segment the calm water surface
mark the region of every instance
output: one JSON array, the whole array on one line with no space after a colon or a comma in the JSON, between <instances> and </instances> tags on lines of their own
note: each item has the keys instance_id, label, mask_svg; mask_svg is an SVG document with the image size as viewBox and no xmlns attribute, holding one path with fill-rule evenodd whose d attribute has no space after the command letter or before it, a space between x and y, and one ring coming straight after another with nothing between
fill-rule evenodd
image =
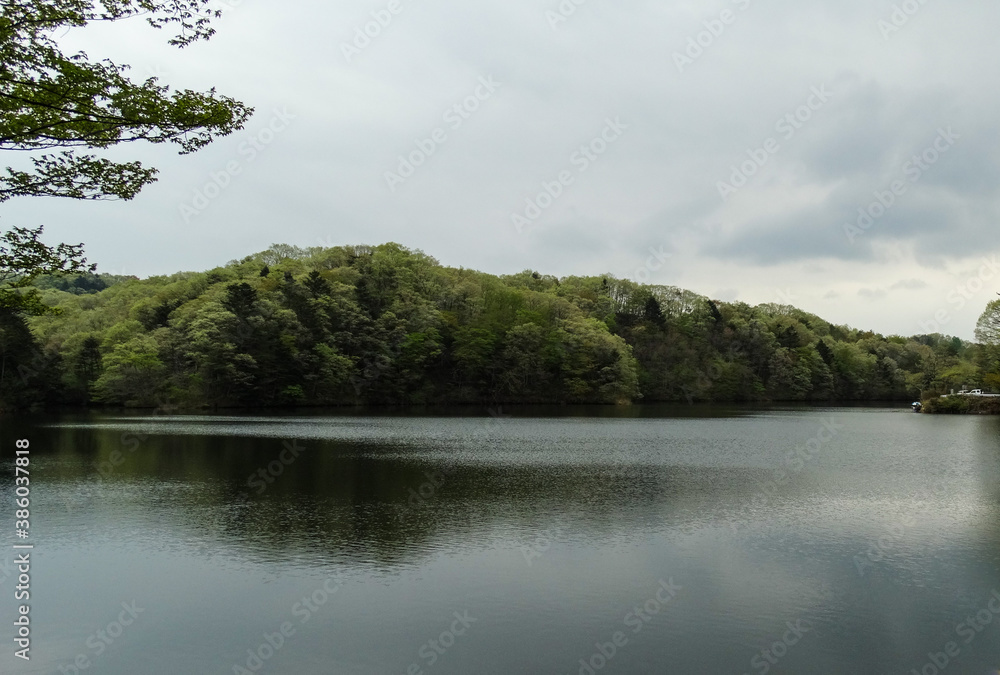
<instances>
[{"instance_id":1,"label":"calm water surface","mask_svg":"<svg viewBox=\"0 0 1000 675\"><path fill-rule=\"evenodd\" d=\"M104 673L114 675L273 673L290 675L540 673L762 673L997 673L1000 666L1000 418L924 416L892 409L685 410L636 408L575 413L520 410L508 417L483 415L174 416L88 415L1 419L3 504L12 504L14 438L32 442L32 661L15 659L8 627L0 660L0 673ZM10 545L0 556L0 620L9 627L14 619Z\"/></svg>"}]
</instances>

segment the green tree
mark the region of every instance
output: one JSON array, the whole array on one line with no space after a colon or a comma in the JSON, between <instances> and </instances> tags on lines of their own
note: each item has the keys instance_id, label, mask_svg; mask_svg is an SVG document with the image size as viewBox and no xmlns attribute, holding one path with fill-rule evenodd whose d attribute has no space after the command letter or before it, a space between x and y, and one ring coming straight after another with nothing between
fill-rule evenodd
<instances>
[{"instance_id":1,"label":"green tree","mask_svg":"<svg viewBox=\"0 0 1000 675\"><path fill-rule=\"evenodd\" d=\"M143 335L115 346L112 352L104 357L103 362L104 371L94 384L94 398L103 403L139 406L150 406L159 402L158 394L163 384L160 376L164 370L164 365L160 359L158 346L155 339L149 335Z\"/></svg>"},{"instance_id":2,"label":"green tree","mask_svg":"<svg viewBox=\"0 0 1000 675\"><path fill-rule=\"evenodd\" d=\"M89 397L89 391L92 384L99 376L103 366L100 342L97 338L91 335L84 339L75 360L73 372L77 385L83 393L85 402Z\"/></svg>"},{"instance_id":3,"label":"green tree","mask_svg":"<svg viewBox=\"0 0 1000 675\"><path fill-rule=\"evenodd\" d=\"M16 313L39 316L52 310L39 299L38 290L32 285L39 276L84 271L94 271L95 265L89 265L83 256L82 245L73 245L60 244L52 248L39 240L44 228L40 226L33 229L16 227L0 236L0 320L5 314Z\"/></svg>"},{"instance_id":4,"label":"green tree","mask_svg":"<svg viewBox=\"0 0 1000 675\"><path fill-rule=\"evenodd\" d=\"M992 346L996 346L1000 345L1000 300L995 300L990 302L978 321L975 331L975 336L978 341L984 344Z\"/></svg>"},{"instance_id":5,"label":"green tree","mask_svg":"<svg viewBox=\"0 0 1000 675\"><path fill-rule=\"evenodd\" d=\"M82 247L62 244L52 248L41 241L42 227L33 229L15 228L0 236L0 409L11 407L25 407L42 402L59 378L52 372L54 357L45 354L35 340L26 321L26 316L37 316L58 311L45 304L33 284L40 275L93 269L82 256Z\"/></svg>"},{"instance_id":6,"label":"green tree","mask_svg":"<svg viewBox=\"0 0 1000 675\"><path fill-rule=\"evenodd\" d=\"M629 402L638 395L638 370L631 348L621 337L610 334L605 324L595 319L582 317L564 320L558 332L564 351L561 373L565 397L570 401L584 403L616 403Z\"/></svg>"},{"instance_id":7,"label":"green tree","mask_svg":"<svg viewBox=\"0 0 1000 675\"><path fill-rule=\"evenodd\" d=\"M19 313L0 312L0 411L10 408L24 408L43 403L48 395L53 383L58 380L58 375L52 371L57 366L56 359L42 351L33 336L23 315Z\"/></svg>"},{"instance_id":8,"label":"green tree","mask_svg":"<svg viewBox=\"0 0 1000 675\"><path fill-rule=\"evenodd\" d=\"M500 378L504 399L514 402L539 402L545 400L552 377L546 365L546 337L542 328L535 324L529 323L515 326L507 332L503 342L503 367L500 374Z\"/></svg>"},{"instance_id":9,"label":"green tree","mask_svg":"<svg viewBox=\"0 0 1000 675\"><path fill-rule=\"evenodd\" d=\"M477 388L480 392L484 393L492 386L494 355L499 336L487 329L470 327L462 327L454 333L453 358L457 366L457 373L459 377L459 386L470 385Z\"/></svg>"},{"instance_id":10,"label":"green tree","mask_svg":"<svg viewBox=\"0 0 1000 675\"><path fill-rule=\"evenodd\" d=\"M994 300L988 304L987 308L978 320L975 335L977 340L984 345L979 359L984 376L983 381L985 386L1000 391L1000 300Z\"/></svg>"},{"instance_id":11,"label":"green tree","mask_svg":"<svg viewBox=\"0 0 1000 675\"><path fill-rule=\"evenodd\" d=\"M172 90L154 77L138 83L128 77L129 66L107 60L93 61L83 52L65 54L52 34L62 28L82 28L92 23L106 23L141 17L152 27L176 29L168 44L183 47L214 35L211 20L220 16L210 0L2 0L0 18L0 149L26 155L32 168L8 166L0 176L0 203L17 196L51 196L92 200L133 198L144 186L156 180L156 169L134 162L115 161L79 150L103 150L134 141L176 144L182 154L194 152L217 138L241 129L254 110L215 91ZM20 328L24 315L39 315L49 311L32 285L38 276L60 272L94 271L82 256L82 245L47 246L40 241L41 229L14 228L0 238L0 330L13 337L5 343L22 345L25 336ZM171 309L164 304L150 315L149 327L163 324ZM30 368L23 360L33 352L33 363L40 359L37 347L18 350L19 368ZM0 399L10 401L8 382L0 368Z\"/></svg>"},{"instance_id":12,"label":"green tree","mask_svg":"<svg viewBox=\"0 0 1000 675\"><path fill-rule=\"evenodd\" d=\"M30 317L20 312L0 328L0 399L31 403L86 403L87 384L107 404L170 402L181 406L467 403L482 401L612 403L640 400L720 401L890 399L939 392L975 381L1000 389L1000 345L970 344L949 336L889 337L835 325L788 306L714 302L721 322L706 299L681 289L641 285L605 277L553 278L530 272L504 277L443 267L422 253L390 245L305 250L279 246L204 273L184 273L142 280L109 277L106 284L49 279L17 291L36 292L39 305L63 310ZM271 274L259 276L266 256Z\"/></svg>"},{"instance_id":13,"label":"green tree","mask_svg":"<svg viewBox=\"0 0 1000 675\"><path fill-rule=\"evenodd\" d=\"M221 14L206 0L4 0L0 20L0 150L28 151L34 168L28 171L8 167L0 180L0 203L15 196L55 196L82 199L132 199L144 186L155 180L156 169L134 162L117 162L91 154L77 154L78 148L101 149L136 141L177 144L182 154L196 151L215 139L241 129L253 110L238 101L218 94L214 89L201 93L190 90L173 91L154 77L138 83L128 77L129 67L107 60L93 61L84 53L66 54L51 34L63 27L82 28L91 23L114 22L141 16L154 28L172 27L178 32L168 43L183 47L214 34L209 22ZM44 151L58 149L54 155Z\"/></svg>"}]
</instances>

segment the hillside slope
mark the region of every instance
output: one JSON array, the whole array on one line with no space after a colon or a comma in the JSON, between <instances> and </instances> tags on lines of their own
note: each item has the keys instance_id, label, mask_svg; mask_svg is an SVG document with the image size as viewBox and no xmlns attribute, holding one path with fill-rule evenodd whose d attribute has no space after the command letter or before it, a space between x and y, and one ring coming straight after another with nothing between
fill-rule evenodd
<instances>
[{"instance_id":1,"label":"hillside slope","mask_svg":"<svg viewBox=\"0 0 1000 675\"><path fill-rule=\"evenodd\" d=\"M169 405L182 407L307 405L681 401L911 400L977 380L986 360L980 347L944 336L888 337L835 325L793 307L719 302L674 287L646 286L608 276L556 278L529 271L503 277L441 266L432 257L392 244L303 249L283 245L206 272L139 279L98 277L39 281L46 302L62 311L4 329L3 359L19 376L4 376L2 397L7 407L41 404Z\"/></svg>"}]
</instances>

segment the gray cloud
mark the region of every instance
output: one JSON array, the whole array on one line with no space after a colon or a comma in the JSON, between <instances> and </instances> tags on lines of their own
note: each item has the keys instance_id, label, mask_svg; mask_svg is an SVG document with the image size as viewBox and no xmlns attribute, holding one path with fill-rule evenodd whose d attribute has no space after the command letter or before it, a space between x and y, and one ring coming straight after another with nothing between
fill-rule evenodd
<instances>
[{"instance_id":1,"label":"gray cloud","mask_svg":"<svg viewBox=\"0 0 1000 675\"><path fill-rule=\"evenodd\" d=\"M858 291L857 295L862 298L869 300L879 300L886 297L888 293L885 289L879 288L870 289L868 288L863 288Z\"/></svg>"},{"instance_id":2,"label":"gray cloud","mask_svg":"<svg viewBox=\"0 0 1000 675\"><path fill-rule=\"evenodd\" d=\"M928 288L927 282L919 279L900 280L889 287L890 290L922 290Z\"/></svg>"},{"instance_id":3,"label":"gray cloud","mask_svg":"<svg viewBox=\"0 0 1000 675\"><path fill-rule=\"evenodd\" d=\"M173 86L218 89L258 107L247 129L193 156L177 157L163 147L130 147L113 154L159 166L161 181L128 204L92 204L12 201L4 205L4 225L45 223L52 240L85 241L90 257L105 268L143 275L212 267L280 241L301 245L395 241L424 250L445 263L505 273L531 268L554 274L611 272L631 277L651 245L679 251L664 274L672 282L709 295L716 289L768 302L776 288L790 287L820 314L855 292L835 286L862 274L865 287L909 290L895 283L948 269L948 261L996 249L1000 177L1000 96L983 78L1000 56L993 28L1000 20L1000 5L977 0L954 6L928 3L900 30L884 39L876 22L891 15L892 2L672 2L590 0L554 29L545 14L559 2L491 1L460 5L439 0L401 1L404 10L348 63L342 48L384 3L378 0L332 3L308 0L289 8L244 2L224 16L213 41L178 52L161 44L164 36L137 23L70 31L66 44L132 64L140 75L154 68ZM843 229L903 172L904 162L933 143L938 128L951 125L962 138L852 244ZM282 107L297 116L196 218L185 221L178 212L229 160L246 160L240 149ZM575 170L574 179L531 228L518 234L510 217L563 170ZM737 194L723 201L716 185L771 136L782 146ZM882 331L906 331L924 309L894 301L912 294L867 297ZM738 17L681 73L674 58L726 7ZM385 175L440 127L448 136L394 192L387 187ZM573 153L599 135L607 118L620 117L628 129L582 172L573 167ZM454 129L443 114L475 91L479 78L492 76L503 85ZM821 84L833 94L789 139L776 130L778 120L801 107ZM704 271L721 268L728 278L714 279Z\"/></svg>"}]
</instances>

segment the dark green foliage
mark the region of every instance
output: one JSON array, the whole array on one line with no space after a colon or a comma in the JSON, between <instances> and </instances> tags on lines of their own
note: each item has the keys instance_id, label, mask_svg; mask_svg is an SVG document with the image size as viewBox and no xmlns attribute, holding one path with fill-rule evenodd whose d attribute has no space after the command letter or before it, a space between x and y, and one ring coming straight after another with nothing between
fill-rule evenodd
<instances>
[{"instance_id":1,"label":"dark green foliage","mask_svg":"<svg viewBox=\"0 0 1000 675\"><path fill-rule=\"evenodd\" d=\"M981 399L965 396L949 396L945 397L934 397L925 401L923 411L930 414L968 414L976 411L980 408L985 408L984 401ZM991 400L988 402L996 408L996 402Z\"/></svg>"},{"instance_id":2,"label":"dark green foliage","mask_svg":"<svg viewBox=\"0 0 1000 675\"><path fill-rule=\"evenodd\" d=\"M47 276L39 278L33 285L40 289L54 289L78 295L95 294L124 279L125 277L87 273L55 276Z\"/></svg>"},{"instance_id":3,"label":"dark green foliage","mask_svg":"<svg viewBox=\"0 0 1000 675\"><path fill-rule=\"evenodd\" d=\"M58 381L58 369L54 357L43 352L32 335L25 317L20 313L0 309L0 409L13 406L28 407L42 403L53 395L53 384Z\"/></svg>"},{"instance_id":4,"label":"dark green foliage","mask_svg":"<svg viewBox=\"0 0 1000 675\"><path fill-rule=\"evenodd\" d=\"M833 363L834 359L833 353L823 340L819 340L816 345L817 351L822 359L828 366Z\"/></svg>"},{"instance_id":5,"label":"dark green foliage","mask_svg":"<svg viewBox=\"0 0 1000 675\"><path fill-rule=\"evenodd\" d=\"M0 20L0 149L28 152L32 170L26 171L9 167L0 176L0 202L18 196L56 196L83 199L132 199L144 186L155 180L156 170L135 162L117 162L90 154L76 154L79 149L103 149L136 141L176 144L182 153L194 152L217 138L241 129L253 110L214 91L172 90L155 77L136 82L129 77L129 67L106 60L91 60L85 52L64 53L61 42L54 37L61 28L82 28L91 23L108 23L141 16L154 28L172 27L178 33L168 42L181 47L214 34L209 22L220 15L209 0L19 0L4 2Z\"/></svg>"},{"instance_id":6,"label":"dark green foliage","mask_svg":"<svg viewBox=\"0 0 1000 675\"><path fill-rule=\"evenodd\" d=\"M222 301L222 305L228 310L241 319L246 319L254 311L254 307L257 301L257 292L253 287L246 283L238 283L227 287L225 297Z\"/></svg>"},{"instance_id":7,"label":"dark green foliage","mask_svg":"<svg viewBox=\"0 0 1000 675\"><path fill-rule=\"evenodd\" d=\"M302 249L280 245L203 274L181 274L138 281L122 278L100 291L77 294L81 287L44 280L32 287L39 302L59 308L62 314L7 320L0 335L0 378L8 402L128 405L220 406L387 405L455 403L622 403L631 401L906 400L996 379L1000 357L996 349L936 335L910 339L833 326L813 315L785 306L717 302L674 287L646 286L608 276L555 278L531 271L502 277L443 267L423 253L387 243L381 246ZM21 378L17 366L33 363Z\"/></svg>"},{"instance_id":8,"label":"dark green foliage","mask_svg":"<svg viewBox=\"0 0 1000 675\"><path fill-rule=\"evenodd\" d=\"M95 265L88 266L81 245L60 244L54 247L44 244L40 239L44 228L40 226L34 229L16 227L0 236L0 311L32 315L48 313L51 309L39 299L39 288L33 283L43 275L73 274L82 271L94 272Z\"/></svg>"},{"instance_id":9,"label":"dark green foliage","mask_svg":"<svg viewBox=\"0 0 1000 675\"><path fill-rule=\"evenodd\" d=\"M657 299L651 295L646 301L643 312L645 320L653 324L662 328L666 328L666 321Z\"/></svg>"},{"instance_id":10,"label":"dark green foliage","mask_svg":"<svg viewBox=\"0 0 1000 675\"><path fill-rule=\"evenodd\" d=\"M712 316L716 324L723 324L724 320L722 315L719 310L715 302L709 299L707 303Z\"/></svg>"}]
</instances>

